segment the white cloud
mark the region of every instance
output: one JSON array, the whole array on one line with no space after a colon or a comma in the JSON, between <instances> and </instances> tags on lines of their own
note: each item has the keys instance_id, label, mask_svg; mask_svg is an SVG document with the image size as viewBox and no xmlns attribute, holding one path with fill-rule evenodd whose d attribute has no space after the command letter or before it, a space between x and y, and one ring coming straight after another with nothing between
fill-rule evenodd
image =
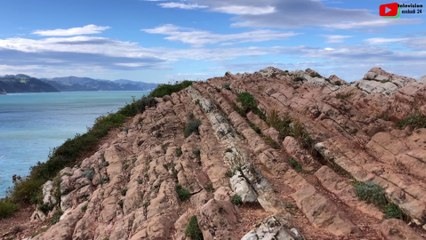
<instances>
[{"instance_id":1,"label":"white cloud","mask_svg":"<svg viewBox=\"0 0 426 240\"><path fill-rule=\"evenodd\" d=\"M362 21L346 21L337 23L333 23L325 24L324 26L326 27L345 30L348 29L361 28L382 27L388 26L394 24L403 24L414 23L412 24L418 23L418 21L414 19L386 19L383 18L379 19L374 19Z\"/></svg>"},{"instance_id":2,"label":"white cloud","mask_svg":"<svg viewBox=\"0 0 426 240\"><path fill-rule=\"evenodd\" d=\"M187 0L179 2L186 4L202 4L202 6L207 6L209 11L231 14L236 16L233 20L232 26L241 27L263 27L286 28L294 28L308 26L315 26L324 28L343 29L357 29L355 28L367 29L390 26L397 24L419 24L423 22L419 19L385 19L381 17L376 13L376 9L356 9L343 7L330 7L330 1L314 0L233 0L231 4L229 0Z\"/></svg>"},{"instance_id":3,"label":"white cloud","mask_svg":"<svg viewBox=\"0 0 426 240\"><path fill-rule=\"evenodd\" d=\"M324 35L322 36L326 38L326 42L329 43L341 43L345 41L347 39L352 37L353 36L343 35Z\"/></svg>"},{"instance_id":4,"label":"white cloud","mask_svg":"<svg viewBox=\"0 0 426 240\"><path fill-rule=\"evenodd\" d=\"M410 39L406 38L369 38L365 40L365 41L370 44L380 44L393 43L404 42Z\"/></svg>"},{"instance_id":5,"label":"white cloud","mask_svg":"<svg viewBox=\"0 0 426 240\"><path fill-rule=\"evenodd\" d=\"M81 27L77 27L65 29L42 30L37 30L33 32L33 34L43 36L70 36L83 35L98 34L110 28L109 26L99 26L91 24Z\"/></svg>"},{"instance_id":6,"label":"white cloud","mask_svg":"<svg viewBox=\"0 0 426 240\"><path fill-rule=\"evenodd\" d=\"M211 32L179 27L171 24L167 24L155 28L147 29L143 29L143 31L153 34L159 34L166 35L165 39L172 41L177 41L199 47L209 44L219 44L226 45L245 42L261 42L275 40L281 40L298 35L297 33L291 32L281 32L269 30L257 30L251 31L232 34L221 34L211 33Z\"/></svg>"},{"instance_id":7,"label":"white cloud","mask_svg":"<svg viewBox=\"0 0 426 240\"><path fill-rule=\"evenodd\" d=\"M208 8L208 6L196 4L190 4L175 2L167 2L158 4L160 6L164 8L175 8L189 10L197 9L201 9Z\"/></svg>"},{"instance_id":8,"label":"white cloud","mask_svg":"<svg viewBox=\"0 0 426 240\"><path fill-rule=\"evenodd\" d=\"M275 7L271 6L260 6L262 7L257 6L253 6L235 5L230 5L228 6L224 6L213 8L211 9L214 11L230 14L237 15L264 15L273 13L276 11Z\"/></svg>"}]
</instances>

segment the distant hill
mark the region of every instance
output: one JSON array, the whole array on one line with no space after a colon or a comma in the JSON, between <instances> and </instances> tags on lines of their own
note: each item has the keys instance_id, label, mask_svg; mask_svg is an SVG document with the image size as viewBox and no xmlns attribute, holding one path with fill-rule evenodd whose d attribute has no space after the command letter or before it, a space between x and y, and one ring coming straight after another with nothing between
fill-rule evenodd
<instances>
[{"instance_id":1,"label":"distant hill","mask_svg":"<svg viewBox=\"0 0 426 240\"><path fill-rule=\"evenodd\" d=\"M154 88L159 84L119 79L115 81L94 79L83 77L76 77L72 76L68 77L62 77L47 79L40 79L21 74L16 75L12 75L0 76L0 94L7 93L32 92L47 92L70 91L130 91L149 90Z\"/></svg>"},{"instance_id":2,"label":"distant hill","mask_svg":"<svg viewBox=\"0 0 426 240\"><path fill-rule=\"evenodd\" d=\"M158 84L141 82L126 80L118 80L114 81L94 79L90 78L69 76L71 77L61 77L49 79L44 79L42 80L51 85L57 89L61 91L118 91L141 90L147 90L155 88Z\"/></svg>"},{"instance_id":3,"label":"distant hill","mask_svg":"<svg viewBox=\"0 0 426 240\"><path fill-rule=\"evenodd\" d=\"M0 92L14 93L23 92L58 92L59 90L53 86L39 79L28 76L21 74L16 75L8 75L0 77Z\"/></svg>"}]
</instances>

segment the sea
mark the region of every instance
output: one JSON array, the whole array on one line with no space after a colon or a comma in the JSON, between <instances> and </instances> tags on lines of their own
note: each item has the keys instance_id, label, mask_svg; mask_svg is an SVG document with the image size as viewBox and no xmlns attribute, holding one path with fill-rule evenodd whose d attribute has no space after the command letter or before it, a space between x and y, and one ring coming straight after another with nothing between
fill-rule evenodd
<instances>
[{"instance_id":1,"label":"sea","mask_svg":"<svg viewBox=\"0 0 426 240\"><path fill-rule=\"evenodd\" d=\"M12 178L13 175L25 176L29 174L30 168L38 162L43 162L47 160L48 156L52 149L61 145L66 139L71 138L79 133L85 133L93 124L97 117L116 111L127 103L131 103L134 98L139 99L150 91L100 91L98 92L66 92L44 93L18 93L14 94L0 95L0 198L6 197L8 188L13 187Z\"/></svg>"}]
</instances>

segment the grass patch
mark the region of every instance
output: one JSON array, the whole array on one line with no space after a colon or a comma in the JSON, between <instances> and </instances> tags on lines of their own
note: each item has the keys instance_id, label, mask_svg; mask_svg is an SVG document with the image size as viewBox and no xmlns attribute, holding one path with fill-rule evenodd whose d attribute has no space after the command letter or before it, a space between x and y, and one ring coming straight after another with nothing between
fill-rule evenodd
<instances>
[{"instance_id":1,"label":"grass patch","mask_svg":"<svg viewBox=\"0 0 426 240\"><path fill-rule=\"evenodd\" d=\"M386 197L384 189L380 186L374 183L370 182L362 183L364 182L358 182L354 184L355 192L359 199L364 201L368 203L371 203L378 207L381 211L385 213L385 217L388 218L407 219L407 218L398 205L389 202Z\"/></svg>"},{"instance_id":2,"label":"grass patch","mask_svg":"<svg viewBox=\"0 0 426 240\"><path fill-rule=\"evenodd\" d=\"M1 200L0 203L0 219L6 218L11 216L19 209L18 205L14 203L9 200Z\"/></svg>"},{"instance_id":3,"label":"grass patch","mask_svg":"<svg viewBox=\"0 0 426 240\"><path fill-rule=\"evenodd\" d=\"M95 150L100 140L107 135L110 130L120 127L125 123L126 119L144 111L148 107L155 107L157 103L154 98L158 97L162 97L181 90L191 85L192 81L185 81L173 85L167 84L159 86L148 95L138 100L133 99L132 103L125 106L115 113L113 113L97 118L93 127L89 129L87 133L83 134L78 134L73 138L66 141L60 147L56 148L50 153L47 161L43 163L38 163L31 168L29 176L22 181L16 182L10 194L10 200L15 203L34 204L40 204L42 193L41 187L47 180L51 180L57 175L59 171L66 167L71 167L78 163L81 158Z\"/></svg>"},{"instance_id":4,"label":"grass patch","mask_svg":"<svg viewBox=\"0 0 426 240\"><path fill-rule=\"evenodd\" d=\"M386 205L384 209L385 217L387 218L391 218L404 219L404 215L402 211L399 207L398 205L391 203L387 205Z\"/></svg>"},{"instance_id":5,"label":"grass patch","mask_svg":"<svg viewBox=\"0 0 426 240\"><path fill-rule=\"evenodd\" d=\"M364 183L362 182L356 182L354 186L356 194L360 200L362 200L368 203L372 203L380 208L384 207L388 202L385 196L385 192L383 188L380 186L371 182Z\"/></svg>"},{"instance_id":6,"label":"grass patch","mask_svg":"<svg viewBox=\"0 0 426 240\"><path fill-rule=\"evenodd\" d=\"M197 119L190 119L187 123L184 129L184 137L186 138L190 136L193 133L199 134L199 127L202 123L201 120Z\"/></svg>"},{"instance_id":7,"label":"grass patch","mask_svg":"<svg viewBox=\"0 0 426 240\"><path fill-rule=\"evenodd\" d=\"M246 116L247 113L251 111L252 112L257 115L262 119L265 120L266 118L265 114L258 108L257 103L255 99L251 94L247 92L242 92L244 93L240 93L237 97L237 100L241 105L240 111L238 112L242 113L242 115Z\"/></svg>"},{"instance_id":8,"label":"grass patch","mask_svg":"<svg viewBox=\"0 0 426 240\"><path fill-rule=\"evenodd\" d=\"M185 232L186 237L188 237L193 240L203 240L203 236L198 224L198 221L196 216L192 216L189 221L186 227Z\"/></svg>"},{"instance_id":9,"label":"grass patch","mask_svg":"<svg viewBox=\"0 0 426 240\"><path fill-rule=\"evenodd\" d=\"M236 194L231 197L231 201L234 205L241 206L243 203L241 196L240 196L237 194Z\"/></svg>"},{"instance_id":10,"label":"grass patch","mask_svg":"<svg viewBox=\"0 0 426 240\"><path fill-rule=\"evenodd\" d=\"M265 136L264 134L263 138L266 143L270 146L275 149L280 149L281 147L282 146L269 136Z\"/></svg>"},{"instance_id":11,"label":"grass patch","mask_svg":"<svg viewBox=\"0 0 426 240\"><path fill-rule=\"evenodd\" d=\"M57 223L58 221L59 223L60 217L61 217L63 213L62 210L58 209L60 210L56 210L54 214L53 213L51 220L50 218L50 222L52 225Z\"/></svg>"},{"instance_id":12,"label":"grass patch","mask_svg":"<svg viewBox=\"0 0 426 240\"><path fill-rule=\"evenodd\" d=\"M308 151L313 151L315 142L308 132L306 131L304 127L301 123L297 121L293 121L291 126L290 135L299 140L299 141L305 149L310 150Z\"/></svg>"},{"instance_id":13,"label":"grass patch","mask_svg":"<svg viewBox=\"0 0 426 240\"><path fill-rule=\"evenodd\" d=\"M191 195L192 195L187 189L183 187L179 184L176 184L175 189L177 193L178 197L181 201L185 201L189 199L190 199Z\"/></svg>"},{"instance_id":14,"label":"grass patch","mask_svg":"<svg viewBox=\"0 0 426 240\"><path fill-rule=\"evenodd\" d=\"M299 172L303 171L302 170L302 165L297 161L293 158L290 158L289 161L290 166L296 171Z\"/></svg>"},{"instance_id":15,"label":"grass patch","mask_svg":"<svg viewBox=\"0 0 426 240\"><path fill-rule=\"evenodd\" d=\"M299 121L296 121L289 117L288 116L280 117L277 111L273 110L269 115L266 122L268 123L268 125L276 129L279 133L279 140L282 141L287 136L291 136L297 139L301 144L304 148L312 152L314 148L314 140Z\"/></svg>"},{"instance_id":16,"label":"grass patch","mask_svg":"<svg viewBox=\"0 0 426 240\"><path fill-rule=\"evenodd\" d=\"M164 84L160 85L150 93L149 97L155 97L159 98L167 95L171 95L173 93L177 92L186 88L192 85L193 82L191 81L182 81L182 82L175 84Z\"/></svg>"},{"instance_id":17,"label":"grass patch","mask_svg":"<svg viewBox=\"0 0 426 240\"><path fill-rule=\"evenodd\" d=\"M401 120L397 123L397 126L401 129L407 127L405 126L409 126L414 129L422 128L426 128L426 115L425 115L418 113L414 113Z\"/></svg>"},{"instance_id":18,"label":"grass patch","mask_svg":"<svg viewBox=\"0 0 426 240\"><path fill-rule=\"evenodd\" d=\"M291 131L290 124L292 123L292 119L291 118L286 116L282 118L279 115L277 111L273 110L269 115L267 119L267 121L268 125L276 129L279 133L279 138L281 141L284 140L285 137L290 135Z\"/></svg>"}]
</instances>

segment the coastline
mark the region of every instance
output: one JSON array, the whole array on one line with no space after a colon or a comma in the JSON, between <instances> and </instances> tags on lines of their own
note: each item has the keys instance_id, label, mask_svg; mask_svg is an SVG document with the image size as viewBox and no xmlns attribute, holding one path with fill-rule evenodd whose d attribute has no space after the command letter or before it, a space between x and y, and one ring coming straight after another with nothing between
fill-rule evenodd
<instances>
[{"instance_id":1,"label":"coastline","mask_svg":"<svg viewBox=\"0 0 426 240\"><path fill-rule=\"evenodd\" d=\"M0 144L0 149L2 153L2 158L0 158L0 166L4 169L0 182L0 198L6 196L6 189L12 186L12 176L15 175L25 176L29 174L30 168L38 162L45 162L52 149L60 147L64 143L66 139L74 137L77 134L83 134L87 132L87 128L92 126L98 117L115 111L132 102L132 97L138 98L150 93L147 91L114 91L110 92L66 92L32 93L12 93L4 96L0 105ZM19 146L27 146L23 148Z\"/></svg>"}]
</instances>

